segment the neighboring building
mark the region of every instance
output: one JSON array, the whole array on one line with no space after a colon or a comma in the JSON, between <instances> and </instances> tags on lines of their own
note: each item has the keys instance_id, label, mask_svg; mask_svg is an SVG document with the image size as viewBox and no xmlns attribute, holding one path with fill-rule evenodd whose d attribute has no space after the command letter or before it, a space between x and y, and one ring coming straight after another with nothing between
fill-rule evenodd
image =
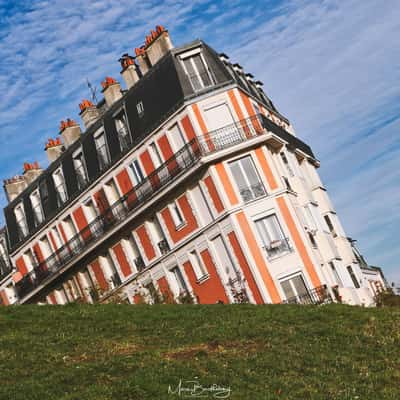
<instances>
[{"instance_id":1,"label":"neighboring building","mask_svg":"<svg viewBox=\"0 0 400 400\"><path fill-rule=\"evenodd\" d=\"M8 252L8 248L6 232L4 228L0 228L0 304L4 305L8 305L12 304L17 301L17 297L15 291L12 279L12 266L9 257Z\"/></svg>"},{"instance_id":2,"label":"neighboring building","mask_svg":"<svg viewBox=\"0 0 400 400\"><path fill-rule=\"evenodd\" d=\"M341 299L348 304L372 304L374 293L366 282L361 268L317 172L319 162L308 145L296 137L290 122L278 111L262 89L262 84L223 54L219 54L199 40L178 48L173 48L167 31L159 26L146 39L146 44L135 51L135 58L126 54L120 59L127 90L121 90L120 84L111 77L102 81L104 100L96 105L85 99L80 105L85 134L73 120L63 121L60 128L61 138L47 142L46 149L51 163L45 171L36 164L24 164L24 174L4 182L9 204L5 209L10 257L15 270L12 276L19 303L39 303L62 304L75 301L106 301L117 292L131 303L159 301L159 292L165 301L209 303L229 303L247 301L258 304L287 302L318 303Z\"/></svg>"}]
</instances>

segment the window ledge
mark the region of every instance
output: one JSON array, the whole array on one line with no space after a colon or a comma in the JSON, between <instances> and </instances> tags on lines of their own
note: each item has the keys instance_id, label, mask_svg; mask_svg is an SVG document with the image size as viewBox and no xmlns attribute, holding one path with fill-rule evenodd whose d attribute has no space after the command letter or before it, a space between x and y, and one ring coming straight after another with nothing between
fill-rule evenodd
<instances>
[{"instance_id":1,"label":"window ledge","mask_svg":"<svg viewBox=\"0 0 400 400\"><path fill-rule=\"evenodd\" d=\"M187 224L186 220L185 222L184 222L180 224L175 226L175 230L178 231L182 230Z\"/></svg>"},{"instance_id":2,"label":"window ledge","mask_svg":"<svg viewBox=\"0 0 400 400\"><path fill-rule=\"evenodd\" d=\"M206 274L201 277L197 279L196 278L196 282L197 284L201 284L206 281L210 278L210 276L208 273Z\"/></svg>"}]
</instances>

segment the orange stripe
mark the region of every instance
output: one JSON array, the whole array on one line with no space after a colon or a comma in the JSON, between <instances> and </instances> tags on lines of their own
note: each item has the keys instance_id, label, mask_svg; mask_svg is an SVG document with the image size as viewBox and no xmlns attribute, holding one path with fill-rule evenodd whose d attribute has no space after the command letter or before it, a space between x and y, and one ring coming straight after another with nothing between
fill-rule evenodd
<instances>
[{"instance_id":1,"label":"orange stripe","mask_svg":"<svg viewBox=\"0 0 400 400\"><path fill-rule=\"evenodd\" d=\"M270 167L267 159L262 149L263 148L257 148L255 152L257 158L260 164L269 186L271 190L275 190L278 186L274 176Z\"/></svg>"},{"instance_id":2,"label":"orange stripe","mask_svg":"<svg viewBox=\"0 0 400 400\"><path fill-rule=\"evenodd\" d=\"M155 251L152 244L151 240L144 225L143 225L136 229L136 232L138 236L145 253L146 256L149 261L155 257L156 255Z\"/></svg>"},{"instance_id":3,"label":"orange stripe","mask_svg":"<svg viewBox=\"0 0 400 400\"><path fill-rule=\"evenodd\" d=\"M203 134L207 133L207 128L203 118L201 114L197 104L193 104L192 107L193 110L200 127Z\"/></svg>"},{"instance_id":4,"label":"orange stripe","mask_svg":"<svg viewBox=\"0 0 400 400\"><path fill-rule=\"evenodd\" d=\"M321 283L313 264L302 239L292 216L284 198L282 197L278 197L277 200L278 205L287 225L293 239L295 245L300 256L309 275L313 285L317 287L321 286Z\"/></svg>"},{"instance_id":5,"label":"orange stripe","mask_svg":"<svg viewBox=\"0 0 400 400\"><path fill-rule=\"evenodd\" d=\"M230 203L231 205L235 205L238 204L238 199L225 169L224 165L221 163L215 165L216 170L219 177L221 181L227 195Z\"/></svg>"},{"instance_id":6,"label":"orange stripe","mask_svg":"<svg viewBox=\"0 0 400 400\"><path fill-rule=\"evenodd\" d=\"M255 109L254 108L252 104L247 95L245 95L241 90L240 93L242 100L244 104L249 117L256 115ZM253 118L252 123L257 133L261 134L262 132L263 134L263 129L261 125L258 120L259 119Z\"/></svg>"},{"instance_id":7,"label":"orange stripe","mask_svg":"<svg viewBox=\"0 0 400 400\"><path fill-rule=\"evenodd\" d=\"M242 211L235 215L240 226L246 241L249 247L254 260L273 303L280 303L281 299L275 284L269 272L268 267L258 245L257 246L256 238L243 211Z\"/></svg>"},{"instance_id":8,"label":"orange stripe","mask_svg":"<svg viewBox=\"0 0 400 400\"><path fill-rule=\"evenodd\" d=\"M218 191L211 176L209 176L204 179L204 182L206 186L210 196L218 213L221 213L224 209L224 207L221 199L218 193Z\"/></svg>"},{"instance_id":9,"label":"orange stripe","mask_svg":"<svg viewBox=\"0 0 400 400\"><path fill-rule=\"evenodd\" d=\"M233 106L239 120L243 120L245 118L238 102L235 94L234 90L230 90L228 93L230 100Z\"/></svg>"},{"instance_id":10,"label":"orange stripe","mask_svg":"<svg viewBox=\"0 0 400 400\"><path fill-rule=\"evenodd\" d=\"M206 140L209 150L211 151L215 149L214 143L210 139L207 127L197 104L192 104L192 108L195 114L197 120L199 124L204 137Z\"/></svg>"}]
</instances>

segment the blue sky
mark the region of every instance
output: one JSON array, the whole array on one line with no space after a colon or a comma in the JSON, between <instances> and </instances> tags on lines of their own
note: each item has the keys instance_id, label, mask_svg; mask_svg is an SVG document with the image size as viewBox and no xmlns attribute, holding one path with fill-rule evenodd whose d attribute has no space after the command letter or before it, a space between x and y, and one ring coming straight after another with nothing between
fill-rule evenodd
<instances>
[{"instance_id":1,"label":"blue sky","mask_svg":"<svg viewBox=\"0 0 400 400\"><path fill-rule=\"evenodd\" d=\"M46 139L57 136L59 121L68 117L78 119L78 103L87 96L86 78L98 86L104 75L119 77L118 57L143 43L145 35L157 24L166 25L176 46L200 37L219 51L223 51L263 82L266 91L282 113L291 120L299 137L311 145L322 163L320 173L328 189L348 235L356 239L370 264L382 266L390 280L400 281L400 247L399 243L400 211L400 47L400 4L398 0L294 1L197 0L191 1L176 1L94 0L87 2L73 0L11 1L0 1L0 178L4 179L22 172L22 162L38 160L46 166L46 157L43 150ZM5 196L1 194L0 203L5 205Z\"/></svg>"}]
</instances>

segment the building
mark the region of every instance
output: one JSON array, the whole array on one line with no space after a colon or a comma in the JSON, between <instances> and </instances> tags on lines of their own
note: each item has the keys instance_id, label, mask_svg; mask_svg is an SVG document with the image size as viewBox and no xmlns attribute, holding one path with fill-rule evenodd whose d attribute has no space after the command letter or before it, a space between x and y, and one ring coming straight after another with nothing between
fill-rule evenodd
<instances>
[{"instance_id":1,"label":"building","mask_svg":"<svg viewBox=\"0 0 400 400\"><path fill-rule=\"evenodd\" d=\"M319 162L310 147L297 137L288 119L279 112L254 77L200 40L181 47L173 47L167 30L159 26L146 37L145 45L135 49L135 56L124 54L120 60L126 91L116 79L108 77L102 82L104 99L97 105L86 99L79 105L85 133L74 120L61 121L59 138L49 140L45 147L51 165L42 170L37 163L25 163L23 175L5 181L5 189L9 202L4 211L7 229L9 257L13 266L11 287L1 288L3 295L20 303L38 303L61 304L77 301L87 302L106 301L117 295L131 303L163 301L167 302L226 303L240 302L263 303L320 303L339 300L351 304L373 304L373 293L363 278L363 272L317 172Z\"/></svg>"}]
</instances>

